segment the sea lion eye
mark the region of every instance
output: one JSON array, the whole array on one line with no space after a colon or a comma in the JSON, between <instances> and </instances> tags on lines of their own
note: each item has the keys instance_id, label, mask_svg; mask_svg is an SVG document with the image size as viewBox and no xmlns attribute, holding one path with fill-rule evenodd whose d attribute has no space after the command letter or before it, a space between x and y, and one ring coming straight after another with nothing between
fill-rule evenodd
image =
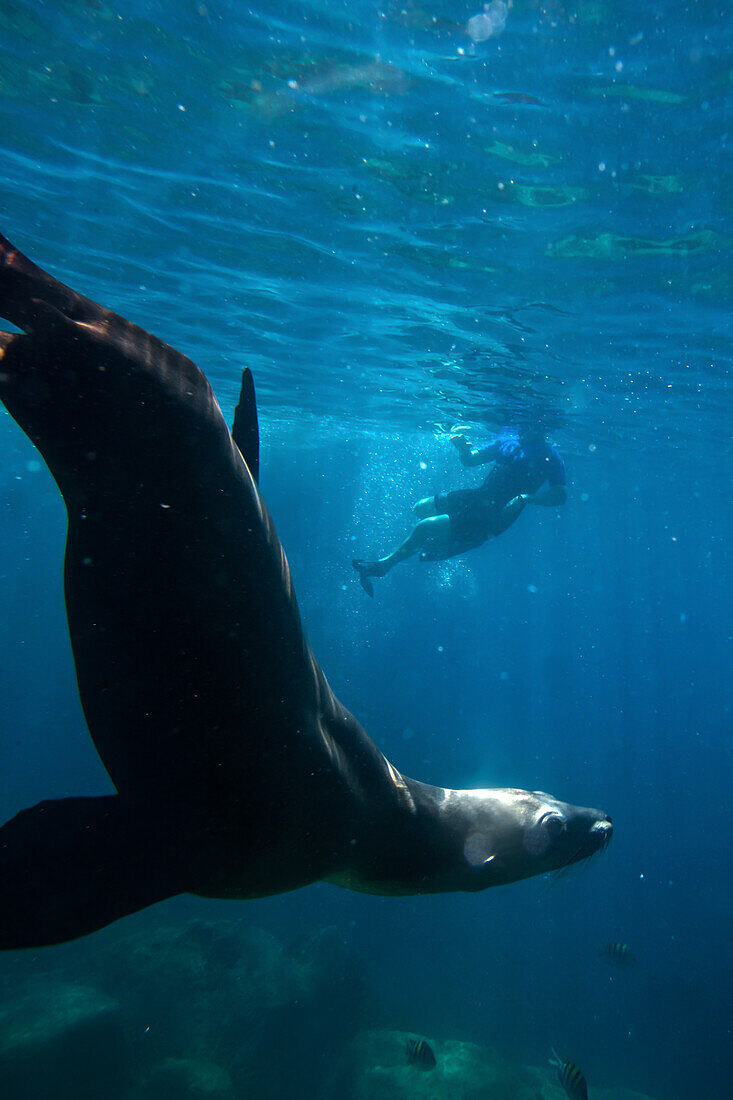
<instances>
[{"instance_id":1,"label":"sea lion eye","mask_svg":"<svg viewBox=\"0 0 733 1100\"><path fill-rule=\"evenodd\" d=\"M567 827L565 817L556 811L547 811L527 830L524 840L524 844L529 853L536 858L543 858L565 832Z\"/></svg>"},{"instance_id":2,"label":"sea lion eye","mask_svg":"<svg viewBox=\"0 0 733 1100\"><path fill-rule=\"evenodd\" d=\"M565 832L567 828L566 822L564 817L556 812L549 812L544 814L540 821L540 825L549 843L553 843L559 839Z\"/></svg>"}]
</instances>

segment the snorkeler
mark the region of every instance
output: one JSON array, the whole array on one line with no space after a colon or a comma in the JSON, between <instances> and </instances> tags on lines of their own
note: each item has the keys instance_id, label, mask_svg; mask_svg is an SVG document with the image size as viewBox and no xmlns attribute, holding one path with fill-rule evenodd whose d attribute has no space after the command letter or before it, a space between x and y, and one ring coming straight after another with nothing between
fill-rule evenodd
<instances>
[{"instance_id":1,"label":"snorkeler","mask_svg":"<svg viewBox=\"0 0 733 1100\"><path fill-rule=\"evenodd\" d=\"M474 449L463 434L452 434L451 441L458 451L462 464L468 467L493 462L493 466L480 486L425 498L417 502L412 509L420 520L405 540L390 554L375 561L354 559L352 563L367 594L373 596L371 578L384 576L394 566L418 553L422 561L444 560L471 550L505 531L518 517L526 505L559 506L566 502L566 477L564 463L558 451L548 442L542 429L536 426L520 428L517 433L499 436L483 449Z\"/></svg>"}]
</instances>

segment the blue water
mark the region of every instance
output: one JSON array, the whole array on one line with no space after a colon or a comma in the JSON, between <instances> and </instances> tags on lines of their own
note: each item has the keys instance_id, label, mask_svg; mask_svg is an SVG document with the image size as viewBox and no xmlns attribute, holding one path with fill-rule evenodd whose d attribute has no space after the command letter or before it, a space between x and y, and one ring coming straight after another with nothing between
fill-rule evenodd
<instances>
[{"instance_id":1,"label":"blue water","mask_svg":"<svg viewBox=\"0 0 733 1100\"><path fill-rule=\"evenodd\" d=\"M733 1077L733 901L729 831L733 764L730 705L733 500L730 445L731 24L721 3L514 2L500 33L474 44L465 27L480 3L239 3L0 2L0 230L45 268L186 352L205 370L231 417L243 363L255 372L262 430L262 489L288 555L311 644L338 695L400 770L440 786L527 786L612 813L616 833L608 853L557 880L528 882L479 895L410 899L370 898L323 886L246 906L178 899L120 925L140 926L188 915L246 917L286 938L335 924L354 946L398 1027L496 1046L517 1063L543 1063L553 1045L582 1065L591 1084L636 1089L660 1100L730 1096ZM0 417L0 808L3 820L43 798L105 792L111 787L88 739L76 694L60 587L65 515L49 474L9 416ZM518 415L553 416L553 439L568 462L570 497L564 509L532 509L496 542L448 563L400 565L368 600L354 579L351 557L383 553L408 531L413 500L479 479L460 467L447 435L458 422L480 443ZM609 970L596 951L613 939L630 943L639 961L633 970Z\"/></svg>"}]
</instances>

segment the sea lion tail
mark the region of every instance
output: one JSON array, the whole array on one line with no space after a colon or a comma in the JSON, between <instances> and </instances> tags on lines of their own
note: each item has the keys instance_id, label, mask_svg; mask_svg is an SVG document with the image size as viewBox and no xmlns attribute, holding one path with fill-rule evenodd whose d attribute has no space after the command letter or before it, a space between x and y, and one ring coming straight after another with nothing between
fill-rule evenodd
<instances>
[{"instance_id":1,"label":"sea lion tail","mask_svg":"<svg viewBox=\"0 0 733 1100\"><path fill-rule=\"evenodd\" d=\"M115 920L182 891L185 887L173 886L173 866L154 826L116 795L92 798L73 798L43 802L18 814L0 829L0 949L37 947L68 941L100 928Z\"/></svg>"}]
</instances>

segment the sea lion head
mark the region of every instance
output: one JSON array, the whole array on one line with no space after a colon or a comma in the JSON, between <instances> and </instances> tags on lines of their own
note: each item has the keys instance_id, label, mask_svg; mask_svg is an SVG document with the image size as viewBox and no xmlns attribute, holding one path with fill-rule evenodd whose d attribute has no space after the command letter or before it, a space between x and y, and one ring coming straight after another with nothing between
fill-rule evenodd
<instances>
[{"instance_id":1,"label":"sea lion head","mask_svg":"<svg viewBox=\"0 0 733 1100\"><path fill-rule=\"evenodd\" d=\"M611 820L606 814L595 809L579 807L562 802L543 792L502 789L450 791L445 810L458 832L462 845L459 889L478 890L557 870L589 857L604 849L610 841L613 829Z\"/></svg>"}]
</instances>

